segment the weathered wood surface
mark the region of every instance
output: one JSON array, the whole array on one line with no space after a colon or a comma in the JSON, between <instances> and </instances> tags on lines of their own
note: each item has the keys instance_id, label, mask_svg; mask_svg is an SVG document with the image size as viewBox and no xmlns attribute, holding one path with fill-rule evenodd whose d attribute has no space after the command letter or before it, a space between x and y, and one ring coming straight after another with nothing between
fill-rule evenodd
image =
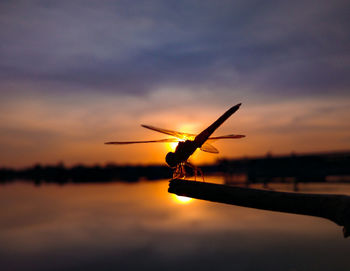
<instances>
[{"instance_id":1,"label":"weathered wood surface","mask_svg":"<svg viewBox=\"0 0 350 271\"><path fill-rule=\"evenodd\" d=\"M350 235L350 197L345 195L323 194L291 193L238 187L178 179L174 179L170 181L168 192L183 196L199 199L222 203L273 211L314 216L328 219L343 227L344 238Z\"/></svg>"}]
</instances>

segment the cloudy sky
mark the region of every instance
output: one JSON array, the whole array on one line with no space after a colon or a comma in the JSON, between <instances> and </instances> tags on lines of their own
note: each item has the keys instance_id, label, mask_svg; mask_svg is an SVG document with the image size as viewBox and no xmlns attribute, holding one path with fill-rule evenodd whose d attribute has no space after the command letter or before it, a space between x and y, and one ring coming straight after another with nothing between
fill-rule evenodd
<instances>
[{"instance_id":1,"label":"cloudy sky","mask_svg":"<svg viewBox=\"0 0 350 271\"><path fill-rule=\"evenodd\" d=\"M199 132L235 103L243 102L241 108L215 134L238 133L248 135L245 139L215 143L221 152L218 156L202 153L194 155L197 162L211 162L218 158L290 153L341 150L350 149L350 23L348 12L350 5L347 0L243 1L102 1L27 1L0 1L0 166L27 166L38 162L46 164L62 161L69 165L79 163L89 164L110 162L135 164L140 163L161 163L171 146L156 144L114 147L103 145L103 141L160 139L167 137L139 127L142 123L187 132Z\"/></svg>"}]
</instances>

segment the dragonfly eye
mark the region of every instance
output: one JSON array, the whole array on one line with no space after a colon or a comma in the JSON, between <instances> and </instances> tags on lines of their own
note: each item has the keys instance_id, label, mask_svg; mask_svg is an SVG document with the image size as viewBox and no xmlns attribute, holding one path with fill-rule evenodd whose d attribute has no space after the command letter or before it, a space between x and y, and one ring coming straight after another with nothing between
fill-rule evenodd
<instances>
[{"instance_id":1,"label":"dragonfly eye","mask_svg":"<svg viewBox=\"0 0 350 271\"><path fill-rule=\"evenodd\" d=\"M166 159L165 159L167 163L170 167L175 167L178 163L177 158L176 160L176 156L174 152L168 152L166 156Z\"/></svg>"}]
</instances>

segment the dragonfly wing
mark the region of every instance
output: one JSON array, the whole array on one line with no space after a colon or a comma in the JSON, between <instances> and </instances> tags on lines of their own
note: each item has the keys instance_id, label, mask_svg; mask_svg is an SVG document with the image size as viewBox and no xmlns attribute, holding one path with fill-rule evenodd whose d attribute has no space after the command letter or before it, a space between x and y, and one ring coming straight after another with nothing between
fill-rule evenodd
<instances>
[{"instance_id":1,"label":"dragonfly wing","mask_svg":"<svg viewBox=\"0 0 350 271\"><path fill-rule=\"evenodd\" d=\"M194 141L198 146L202 146L207 140L220 125L224 122L233 114L238 110L241 105L241 103L238 104L232 107L228 110L222 115L213 123L199 134L195 137Z\"/></svg>"},{"instance_id":2,"label":"dragonfly wing","mask_svg":"<svg viewBox=\"0 0 350 271\"><path fill-rule=\"evenodd\" d=\"M216 137L212 137L208 138L207 142L208 141L211 141L212 142L219 139L236 139L245 137L245 135L241 135L232 134L228 135L220 136Z\"/></svg>"},{"instance_id":3,"label":"dragonfly wing","mask_svg":"<svg viewBox=\"0 0 350 271\"><path fill-rule=\"evenodd\" d=\"M153 127L155 126L145 125L141 125L142 127L155 131L169 135L176 137L180 139L186 140L187 139L195 139L193 138L197 135L194 134L184 133L170 130L161 128Z\"/></svg>"},{"instance_id":4,"label":"dragonfly wing","mask_svg":"<svg viewBox=\"0 0 350 271\"><path fill-rule=\"evenodd\" d=\"M170 138L168 139L155 140L141 141L120 141L106 142L103 144L107 144L122 145L129 144L146 143L161 143L174 142L178 142L178 140L176 139Z\"/></svg>"},{"instance_id":5,"label":"dragonfly wing","mask_svg":"<svg viewBox=\"0 0 350 271\"><path fill-rule=\"evenodd\" d=\"M205 152L214 153L216 154L220 152L212 145L206 142L201 146L200 150L204 151Z\"/></svg>"}]
</instances>

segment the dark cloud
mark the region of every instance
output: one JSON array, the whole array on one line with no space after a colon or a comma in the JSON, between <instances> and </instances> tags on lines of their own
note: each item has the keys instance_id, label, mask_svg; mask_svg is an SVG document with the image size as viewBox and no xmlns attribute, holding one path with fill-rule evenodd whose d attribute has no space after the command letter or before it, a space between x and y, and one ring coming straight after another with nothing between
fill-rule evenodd
<instances>
[{"instance_id":1,"label":"dark cloud","mask_svg":"<svg viewBox=\"0 0 350 271\"><path fill-rule=\"evenodd\" d=\"M299 144L309 140L316 130L324 135L315 142L314 148L344 149L349 138L346 126L348 110L336 110L332 119L316 114L304 120L314 108L340 105L349 108L350 66L350 23L347 12L349 4L345 0L249 1L164 1L156 0L144 1L80 0L72 1L14 0L0 2L0 134L1 164L20 164L44 161L90 162L86 158L105 161L107 153L91 156L92 149L108 137L126 139L148 136L136 130L136 123L149 123L174 129L181 122L204 122L205 117L215 119L217 113L238 102L243 103L240 127L242 132L250 135L260 131L266 142L252 142L253 136L240 152L250 154L265 153L266 149L284 151L305 149ZM267 147L265 143L272 141L272 135L285 135L294 140L293 132L304 130L304 136L292 146Z\"/></svg>"},{"instance_id":2,"label":"dark cloud","mask_svg":"<svg viewBox=\"0 0 350 271\"><path fill-rule=\"evenodd\" d=\"M0 81L11 81L15 80L38 82L53 81L70 85L89 86L101 91L113 89L120 93L147 93L155 88L168 85L191 86L216 86L218 90L222 88L241 86L276 95L295 95L296 89L299 95L326 93L330 90L337 94L345 94L349 85L350 39L348 32L350 24L345 11L348 6L347 1L310 1L287 1L221 1L217 3L210 1L149 1L145 2L113 1L7 1L1 3L0 54Z\"/></svg>"}]
</instances>

